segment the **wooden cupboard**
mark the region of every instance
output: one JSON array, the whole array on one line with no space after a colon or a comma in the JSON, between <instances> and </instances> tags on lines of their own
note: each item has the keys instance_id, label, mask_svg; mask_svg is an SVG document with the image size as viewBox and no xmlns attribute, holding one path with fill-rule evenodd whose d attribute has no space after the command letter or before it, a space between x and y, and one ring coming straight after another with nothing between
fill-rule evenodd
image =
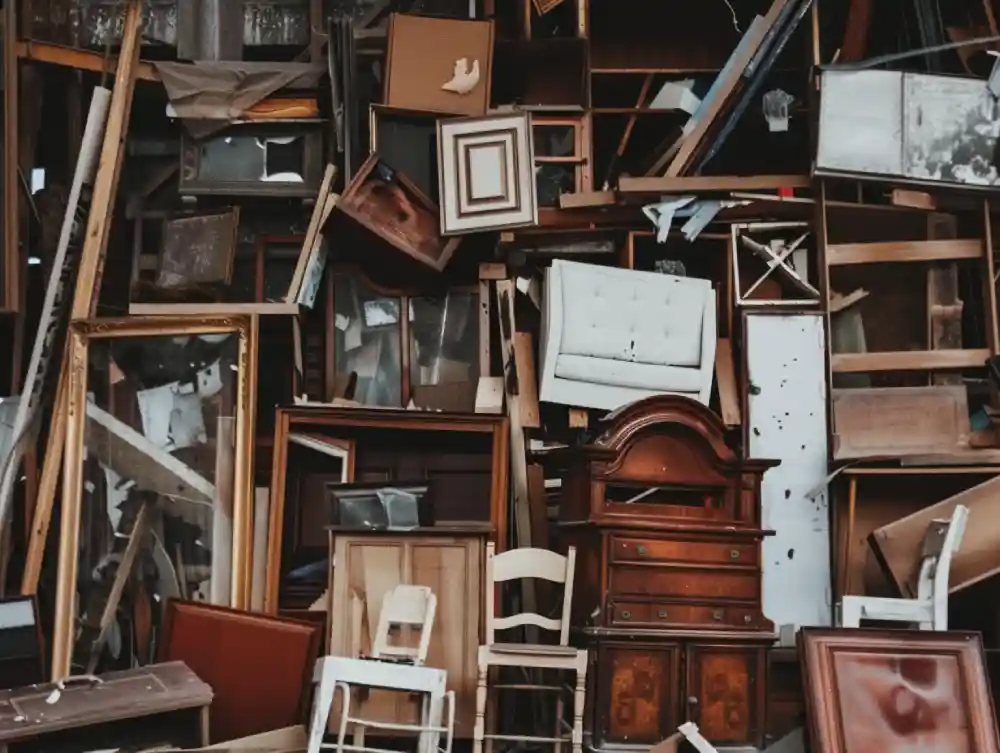
<instances>
[{"instance_id":1,"label":"wooden cupboard","mask_svg":"<svg viewBox=\"0 0 1000 753\"><path fill-rule=\"evenodd\" d=\"M372 640L371 632L378 623L379 610L385 593L398 584L429 586L437 596L437 609L426 665L448 670L448 689L456 692L455 737L472 738L477 680L477 657L483 626L482 588L487 531L481 528L423 528L404 532L346 531L333 528L330 533L331 561L330 614L341 617L330 620L329 654L340 656L363 656L371 650ZM359 716L386 721L416 722L415 705L402 694L383 691L370 691Z\"/></svg>"},{"instance_id":2,"label":"wooden cupboard","mask_svg":"<svg viewBox=\"0 0 1000 753\"><path fill-rule=\"evenodd\" d=\"M761 541L770 532L760 529L760 478L773 461L742 460L725 445L722 421L704 405L685 397L664 395L638 401L608 416L603 433L591 444L567 450L563 457L560 535L562 543L578 547L578 568L574 587L573 620L578 640L591 651L585 730L594 748L645 749L668 736L685 720L695 721L707 739L717 745L762 747L765 724L766 659L775 637L773 624L761 612Z\"/></svg>"}]
</instances>

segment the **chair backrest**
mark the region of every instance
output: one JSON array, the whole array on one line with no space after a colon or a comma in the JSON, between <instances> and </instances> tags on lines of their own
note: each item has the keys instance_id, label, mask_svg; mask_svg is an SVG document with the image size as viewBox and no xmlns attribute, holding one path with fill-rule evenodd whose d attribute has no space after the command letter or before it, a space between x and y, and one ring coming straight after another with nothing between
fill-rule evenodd
<instances>
[{"instance_id":1,"label":"chair backrest","mask_svg":"<svg viewBox=\"0 0 1000 753\"><path fill-rule=\"evenodd\" d=\"M934 592L948 593L949 588L950 568L953 555L959 550L964 534L969 513L968 507L960 504L955 507L942 540L935 565L934 580Z\"/></svg>"},{"instance_id":2,"label":"chair backrest","mask_svg":"<svg viewBox=\"0 0 1000 753\"><path fill-rule=\"evenodd\" d=\"M547 630L560 632L560 645L564 646L568 643L576 553L575 547L570 546L565 557L549 550L534 548L519 548L496 554L493 542L487 544L486 581L486 641L489 646L495 642L495 632L525 625L531 625ZM537 578L564 585L563 606L560 619L547 618L535 613L526 612L497 618L495 611L495 599L496 585L503 582L525 578Z\"/></svg>"},{"instance_id":3,"label":"chair backrest","mask_svg":"<svg viewBox=\"0 0 1000 753\"><path fill-rule=\"evenodd\" d=\"M430 587L407 585L397 585L386 593L383 599L378 625L372 641L372 658L408 659L419 667L425 663L436 611L436 597ZM390 638L394 627L418 629L420 633L419 645L415 646L392 644Z\"/></svg>"}]
</instances>

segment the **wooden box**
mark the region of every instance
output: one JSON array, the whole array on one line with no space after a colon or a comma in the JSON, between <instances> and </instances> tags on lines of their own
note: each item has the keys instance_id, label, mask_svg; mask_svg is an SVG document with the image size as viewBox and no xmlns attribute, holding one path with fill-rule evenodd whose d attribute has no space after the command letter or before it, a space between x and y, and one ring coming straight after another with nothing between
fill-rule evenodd
<instances>
[{"instance_id":1,"label":"wooden box","mask_svg":"<svg viewBox=\"0 0 1000 753\"><path fill-rule=\"evenodd\" d=\"M202 681L181 661L104 674L99 678L80 678L66 682L63 689L52 683L34 685L0 692L0 749L7 753L24 753L39 751L55 753L128 747L138 748L168 745L189 748L208 744L208 711L213 698L212 688Z\"/></svg>"}]
</instances>

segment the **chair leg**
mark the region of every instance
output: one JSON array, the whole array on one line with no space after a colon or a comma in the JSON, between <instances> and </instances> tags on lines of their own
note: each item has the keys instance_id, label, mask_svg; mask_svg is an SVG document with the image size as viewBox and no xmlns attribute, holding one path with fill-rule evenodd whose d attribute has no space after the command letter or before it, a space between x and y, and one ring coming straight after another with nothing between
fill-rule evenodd
<instances>
[{"instance_id":1,"label":"chair leg","mask_svg":"<svg viewBox=\"0 0 1000 753\"><path fill-rule=\"evenodd\" d=\"M585 704L586 686L587 656L585 652L582 659L578 664L576 676L576 684L574 694L574 720L572 732L572 745L573 753L582 753L583 729L583 717Z\"/></svg>"},{"instance_id":2,"label":"chair leg","mask_svg":"<svg viewBox=\"0 0 1000 753\"><path fill-rule=\"evenodd\" d=\"M344 683L337 683L337 687L342 690L341 716L336 747L337 753L343 753L343 747L345 742L349 717L350 719L351 691L350 686Z\"/></svg>"},{"instance_id":3,"label":"chair leg","mask_svg":"<svg viewBox=\"0 0 1000 753\"><path fill-rule=\"evenodd\" d=\"M328 678L324 673L316 690L313 707L313 711L310 724L307 753L319 753L327 727L329 714L333 702L336 686L332 677Z\"/></svg>"},{"instance_id":4,"label":"chair leg","mask_svg":"<svg viewBox=\"0 0 1000 753\"><path fill-rule=\"evenodd\" d=\"M498 691L489 692L489 683L487 683L487 703L485 723L485 727L487 735L492 735L496 733L498 728L499 708ZM494 740L486 736L484 748L486 753L493 753L494 745ZM489 668L487 668L487 675L489 672ZM499 669L494 671L499 672Z\"/></svg>"},{"instance_id":5,"label":"chair leg","mask_svg":"<svg viewBox=\"0 0 1000 753\"><path fill-rule=\"evenodd\" d=\"M473 753L483 753L483 743L485 731L485 714L487 698L487 678L488 666L481 663L478 668L478 679L476 695L476 709L474 729L474 736Z\"/></svg>"},{"instance_id":6,"label":"chair leg","mask_svg":"<svg viewBox=\"0 0 1000 753\"><path fill-rule=\"evenodd\" d=\"M564 691L561 685L558 694L556 704L555 725L555 729L553 737L557 740L554 744L554 753L562 753L562 742L565 707L563 695Z\"/></svg>"}]
</instances>

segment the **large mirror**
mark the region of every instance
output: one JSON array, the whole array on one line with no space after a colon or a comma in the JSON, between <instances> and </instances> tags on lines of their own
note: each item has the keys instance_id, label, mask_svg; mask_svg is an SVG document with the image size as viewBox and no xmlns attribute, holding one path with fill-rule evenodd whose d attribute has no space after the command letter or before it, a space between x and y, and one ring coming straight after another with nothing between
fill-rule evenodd
<instances>
[{"instance_id":1,"label":"large mirror","mask_svg":"<svg viewBox=\"0 0 1000 753\"><path fill-rule=\"evenodd\" d=\"M70 401L64 469L58 587L53 645L53 679L145 664L155 660L160 625L168 600L176 598L241 608L247 604L252 521L253 389L256 360L255 323L248 317L189 318L140 317L127 319L74 322L70 332Z\"/></svg>"}]
</instances>

